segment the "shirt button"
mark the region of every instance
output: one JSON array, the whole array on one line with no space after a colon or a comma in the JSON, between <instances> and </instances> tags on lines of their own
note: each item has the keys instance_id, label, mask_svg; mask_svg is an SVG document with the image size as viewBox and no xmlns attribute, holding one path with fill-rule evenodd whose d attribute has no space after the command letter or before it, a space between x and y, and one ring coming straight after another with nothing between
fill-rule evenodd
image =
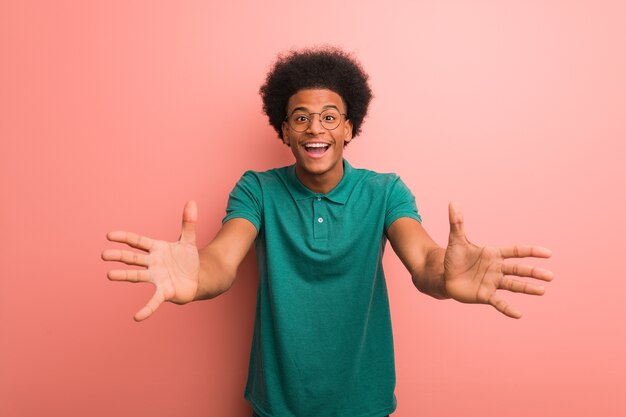
<instances>
[{"instance_id":1,"label":"shirt button","mask_svg":"<svg viewBox=\"0 0 626 417\"><path fill-rule=\"evenodd\" d=\"M321 197L317 197L317 201L321 201Z\"/></svg>"},{"instance_id":2,"label":"shirt button","mask_svg":"<svg viewBox=\"0 0 626 417\"><path fill-rule=\"evenodd\" d=\"M324 219L320 217L316 220L320 223L321 223L325 220Z\"/></svg>"}]
</instances>

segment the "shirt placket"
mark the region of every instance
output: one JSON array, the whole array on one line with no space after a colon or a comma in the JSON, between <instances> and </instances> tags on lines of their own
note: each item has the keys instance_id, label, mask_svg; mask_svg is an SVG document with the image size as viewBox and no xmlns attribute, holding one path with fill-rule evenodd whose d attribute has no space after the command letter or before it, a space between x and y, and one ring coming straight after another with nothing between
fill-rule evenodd
<instances>
[{"instance_id":1,"label":"shirt placket","mask_svg":"<svg viewBox=\"0 0 626 417\"><path fill-rule=\"evenodd\" d=\"M322 196L319 195L314 198L313 203L313 219L314 239L319 240L323 240L328 238L328 226L329 222L328 215L327 203L326 199Z\"/></svg>"}]
</instances>

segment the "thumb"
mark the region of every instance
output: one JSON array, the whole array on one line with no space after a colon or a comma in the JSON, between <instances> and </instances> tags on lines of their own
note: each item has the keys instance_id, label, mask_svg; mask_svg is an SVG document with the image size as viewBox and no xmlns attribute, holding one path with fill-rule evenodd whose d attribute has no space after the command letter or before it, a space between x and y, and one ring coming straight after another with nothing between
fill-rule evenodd
<instances>
[{"instance_id":1,"label":"thumb","mask_svg":"<svg viewBox=\"0 0 626 417\"><path fill-rule=\"evenodd\" d=\"M193 200L189 200L186 204L184 208L183 215L181 235L179 239L181 243L191 244L196 245L196 233L195 229L197 220L197 203Z\"/></svg>"},{"instance_id":2,"label":"thumb","mask_svg":"<svg viewBox=\"0 0 626 417\"><path fill-rule=\"evenodd\" d=\"M467 239L465 234L463 217L459 207L455 202L449 202L449 214L450 230L449 243L467 243Z\"/></svg>"}]
</instances>

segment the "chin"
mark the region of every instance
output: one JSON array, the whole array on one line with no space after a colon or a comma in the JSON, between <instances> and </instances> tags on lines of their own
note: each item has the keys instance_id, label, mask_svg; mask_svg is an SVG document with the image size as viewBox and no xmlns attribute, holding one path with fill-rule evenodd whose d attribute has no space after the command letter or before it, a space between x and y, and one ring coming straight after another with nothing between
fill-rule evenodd
<instances>
[{"instance_id":1,"label":"chin","mask_svg":"<svg viewBox=\"0 0 626 417\"><path fill-rule=\"evenodd\" d=\"M302 160L298 164L302 169L312 174L320 175L330 171L337 165L337 161L330 161L326 160L326 161L319 160L315 161L307 160L302 161Z\"/></svg>"}]
</instances>

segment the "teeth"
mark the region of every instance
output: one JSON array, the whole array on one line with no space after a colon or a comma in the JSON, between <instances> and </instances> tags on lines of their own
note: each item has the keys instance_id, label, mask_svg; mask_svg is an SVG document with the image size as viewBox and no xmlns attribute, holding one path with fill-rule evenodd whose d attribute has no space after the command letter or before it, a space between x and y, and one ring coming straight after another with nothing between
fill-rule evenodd
<instances>
[{"instance_id":1,"label":"teeth","mask_svg":"<svg viewBox=\"0 0 626 417\"><path fill-rule=\"evenodd\" d=\"M328 147L329 146L328 144L318 143L313 143L309 144L306 144L305 147L316 148Z\"/></svg>"}]
</instances>

